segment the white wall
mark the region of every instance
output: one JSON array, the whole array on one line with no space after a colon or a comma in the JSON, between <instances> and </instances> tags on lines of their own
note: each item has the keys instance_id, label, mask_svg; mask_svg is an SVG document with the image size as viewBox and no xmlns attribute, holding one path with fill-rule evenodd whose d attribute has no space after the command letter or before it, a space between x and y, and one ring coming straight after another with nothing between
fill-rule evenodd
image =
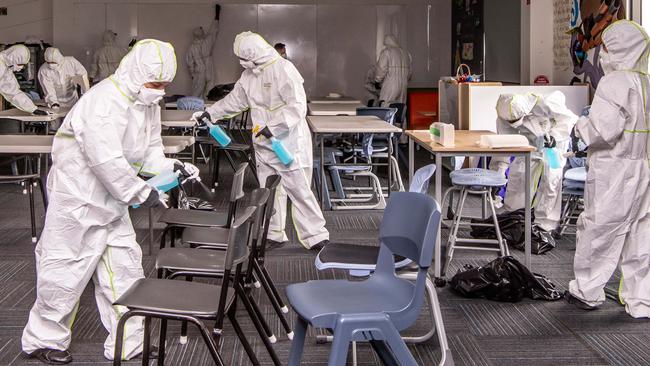
<instances>
[{"instance_id":1,"label":"white wall","mask_svg":"<svg viewBox=\"0 0 650 366\"><path fill-rule=\"evenodd\" d=\"M553 85L554 84L553 41L553 1L549 0L533 1L521 0L522 4L521 35L521 50L522 54L521 61L521 81L522 85L530 85L538 75L544 75L548 77Z\"/></svg>"},{"instance_id":2,"label":"white wall","mask_svg":"<svg viewBox=\"0 0 650 366\"><path fill-rule=\"evenodd\" d=\"M52 4L53 0L0 0L0 7L7 7L8 15L0 17L0 43L7 44L17 42L23 42L27 35L34 35L37 39L52 43Z\"/></svg>"},{"instance_id":3,"label":"white wall","mask_svg":"<svg viewBox=\"0 0 650 366\"><path fill-rule=\"evenodd\" d=\"M377 38L382 38L385 29L392 29L413 56L413 75L410 85L414 87L435 87L440 76L449 73L451 58L451 0L359 0L355 1L335 0L235 1L218 1L222 4L221 29L214 54L216 83L234 82L241 71L238 61L232 54L232 44L235 34L244 30L259 31L270 43L281 42L288 44L289 56L303 74L308 95L319 95L335 91L361 98L365 95L363 84L367 67L376 61ZM56 45L87 65L94 49L100 46L102 31L111 28L119 34L119 43L125 46L131 36L155 37L172 42L176 49L180 66L191 41L191 30L198 25L209 26L214 14L214 0L132 0L55 0L53 4L53 38ZM189 91L190 81L186 68L179 66L179 72L169 92L183 94ZM427 6L430 6L429 43L427 48Z\"/></svg>"}]
</instances>

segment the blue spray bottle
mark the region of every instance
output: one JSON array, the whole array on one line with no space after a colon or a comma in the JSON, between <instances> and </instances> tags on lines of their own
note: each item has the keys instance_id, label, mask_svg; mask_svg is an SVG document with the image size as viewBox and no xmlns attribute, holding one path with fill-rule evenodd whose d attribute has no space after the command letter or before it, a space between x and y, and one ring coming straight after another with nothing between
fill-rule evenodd
<instances>
[{"instance_id":1,"label":"blue spray bottle","mask_svg":"<svg viewBox=\"0 0 650 366\"><path fill-rule=\"evenodd\" d=\"M561 160L560 155L556 148L557 143L553 136L544 136L544 146L543 151L545 160L547 161L551 169L557 169L561 168Z\"/></svg>"},{"instance_id":2,"label":"blue spray bottle","mask_svg":"<svg viewBox=\"0 0 650 366\"><path fill-rule=\"evenodd\" d=\"M271 147L278 157L283 164L287 166L291 164L294 160L294 156L287 150L283 143L279 139L275 138L271 132L268 128L269 127L265 127L256 134L256 138L262 135L271 141Z\"/></svg>"},{"instance_id":3,"label":"blue spray bottle","mask_svg":"<svg viewBox=\"0 0 650 366\"><path fill-rule=\"evenodd\" d=\"M169 191L179 185L179 172L169 171L168 172L164 172L149 179L146 182L148 185L164 193ZM131 207L135 208L141 207L137 204Z\"/></svg>"},{"instance_id":4,"label":"blue spray bottle","mask_svg":"<svg viewBox=\"0 0 650 366\"><path fill-rule=\"evenodd\" d=\"M220 146L224 147L228 146L231 142L231 138L227 134L220 125L212 123L211 118L208 112L204 112L202 115L197 118L197 121L200 126L204 125L208 127L209 133L217 142Z\"/></svg>"}]
</instances>

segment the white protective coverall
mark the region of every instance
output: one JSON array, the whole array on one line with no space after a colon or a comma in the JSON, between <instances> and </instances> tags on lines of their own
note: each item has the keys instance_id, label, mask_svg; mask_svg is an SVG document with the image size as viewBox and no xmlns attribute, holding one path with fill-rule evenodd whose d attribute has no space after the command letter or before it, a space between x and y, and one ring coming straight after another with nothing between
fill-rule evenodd
<instances>
[{"instance_id":1,"label":"white protective coverall","mask_svg":"<svg viewBox=\"0 0 650 366\"><path fill-rule=\"evenodd\" d=\"M12 68L18 65L24 65L28 63L30 59L30 52L26 46L22 45L15 45L5 50L0 53L0 92L4 97L8 101L18 109L32 113L38 108L25 93L21 91L18 81L13 73Z\"/></svg>"},{"instance_id":2,"label":"white protective coverall","mask_svg":"<svg viewBox=\"0 0 650 366\"><path fill-rule=\"evenodd\" d=\"M648 67L648 58L650 54L650 38L638 24L628 21L617 21L603 31L602 40L608 52L601 52L601 61L605 74L599 84L588 116L580 118L576 126L576 132L588 146L588 167L585 191L585 209L578 219L576 253L574 261L575 280L570 281L569 290L572 295L593 306L601 305L605 300L604 287L620 262L622 273L621 299L626 303L626 311L633 317L650 317L650 150L649 143L650 119L648 107L650 103Z\"/></svg>"},{"instance_id":3,"label":"white protective coverall","mask_svg":"<svg viewBox=\"0 0 650 366\"><path fill-rule=\"evenodd\" d=\"M111 305L137 280L143 277L142 255L129 215L128 206L145 202L152 189L136 174L146 172L153 173L173 170L175 160L164 157L161 137L160 108L156 103L147 105L140 101L145 94L143 83L155 81L169 82L175 77L176 61L173 47L169 44L154 40L142 40L125 56L115 74L91 88L75 105L65 119L54 140L52 156L53 164L47 180L47 186L50 200L42 236L36 247L37 297L22 336L22 348L27 354L42 348L66 350L71 342L71 326L75 317L80 297L91 278L95 285L95 296L102 322L109 334L104 344L104 357L113 359L116 326L124 308ZM126 323L123 359L129 359L142 351L143 333L141 318L133 318Z\"/></svg>"},{"instance_id":4,"label":"white protective coverall","mask_svg":"<svg viewBox=\"0 0 650 366\"><path fill-rule=\"evenodd\" d=\"M76 90L76 86L73 82L72 77L79 75L87 75L87 71L79 61L70 56L64 57L57 48L51 47L45 50L44 57L46 62L40 68L38 74L38 79L44 92L45 100L50 107L55 104L57 104L62 107L70 107L75 104L79 97Z\"/></svg>"},{"instance_id":5,"label":"white protective coverall","mask_svg":"<svg viewBox=\"0 0 650 366\"><path fill-rule=\"evenodd\" d=\"M384 41L385 48L381 52L376 65L376 70L375 81L381 83L380 99L386 106L392 103L406 103L408 82L411 76L411 55L406 51L402 49L392 35L386 35Z\"/></svg>"},{"instance_id":6,"label":"white protective coverall","mask_svg":"<svg viewBox=\"0 0 650 366\"><path fill-rule=\"evenodd\" d=\"M578 117L566 107L566 100L563 92L557 91L545 96L508 94L500 96L497 106L497 113L499 118L497 122L497 130L499 134L522 134L528 138L531 145L537 147L537 151L532 153L531 166L531 196L533 200L535 223L548 232L558 228L561 217L563 168L566 162L562 155L568 148L570 132L576 122ZM510 167L508 183L504 204L505 211L512 211L524 208L525 204L525 159L518 157L509 165L509 157L492 158L491 168L505 174L506 168ZM556 142L555 152L560 160L560 168L552 169L543 152L545 135L553 137Z\"/></svg>"},{"instance_id":7,"label":"white protective coverall","mask_svg":"<svg viewBox=\"0 0 650 366\"><path fill-rule=\"evenodd\" d=\"M213 70L213 64L212 55L219 30L219 21L215 20L212 24L207 34L202 27L196 28L193 32L193 41L187 53L185 58L192 81L192 89L190 95L195 97L204 98L212 86Z\"/></svg>"},{"instance_id":8,"label":"white protective coverall","mask_svg":"<svg viewBox=\"0 0 650 366\"><path fill-rule=\"evenodd\" d=\"M366 74L365 82L364 83L364 87L368 93L367 100L374 100L374 103L379 103L379 97L380 89L377 89L375 80L376 74L376 65L371 65Z\"/></svg>"},{"instance_id":9,"label":"white protective coverall","mask_svg":"<svg viewBox=\"0 0 650 366\"><path fill-rule=\"evenodd\" d=\"M106 78L114 73L118 67L121 60L128 51L124 48L120 47L115 44L117 34L111 30L106 30L103 35L103 46L97 50L94 54L89 76L96 83Z\"/></svg>"},{"instance_id":10,"label":"white protective coverall","mask_svg":"<svg viewBox=\"0 0 650 366\"><path fill-rule=\"evenodd\" d=\"M244 32L237 35L234 44L234 54L241 59L240 63L246 68L230 93L224 98L207 109L214 121L232 116L250 108L254 130L260 130L267 126L273 135L282 142L295 159L288 167L284 165L271 148L271 142L263 136L253 137L259 181L264 184L268 176L276 174L281 175L281 185L275 198L275 212L271 219L268 239L281 242L288 240L285 230L287 203L287 196L291 199L294 224L301 244L308 248L324 240L329 240L329 233L325 227L325 220L314 195L310 188L313 163L313 150L310 131L306 119L306 97L303 85L304 80L291 62L281 57L260 35L250 32Z\"/></svg>"}]
</instances>

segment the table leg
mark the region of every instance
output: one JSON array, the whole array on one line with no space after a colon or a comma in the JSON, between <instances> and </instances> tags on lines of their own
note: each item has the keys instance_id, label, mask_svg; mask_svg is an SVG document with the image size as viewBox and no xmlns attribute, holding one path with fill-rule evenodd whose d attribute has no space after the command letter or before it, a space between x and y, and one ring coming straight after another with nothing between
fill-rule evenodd
<instances>
[{"instance_id":1,"label":"table leg","mask_svg":"<svg viewBox=\"0 0 650 366\"><path fill-rule=\"evenodd\" d=\"M435 198L438 203L442 206L442 169L442 154L435 154L435 162L436 166L435 179ZM437 232L436 243L434 249L434 277L438 278L441 277L441 222L439 224Z\"/></svg>"},{"instance_id":2,"label":"table leg","mask_svg":"<svg viewBox=\"0 0 650 366\"><path fill-rule=\"evenodd\" d=\"M388 150L388 189L387 196L390 197L390 194L392 186L392 157L393 153L392 142L392 135L389 139ZM383 194L383 192L381 192L381 186L379 194Z\"/></svg>"},{"instance_id":3,"label":"table leg","mask_svg":"<svg viewBox=\"0 0 650 366\"><path fill-rule=\"evenodd\" d=\"M324 167L325 166L324 161L324 135L321 135L320 140L320 177L321 199L321 209L324 209L325 205L325 181L326 177Z\"/></svg>"},{"instance_id":4,"label":"table leg","mask_svg":"<svg viewBox=\"0 0 650 366\"><path fill-rule=\"evenodd\" d=\"M148 208L148 216L149 230L148 251L148 255L152 254L154 232L153 227L152 208Z\"/></svg>"},{"instance_id":5,"label":"table leg","mask_svg":"<svg viewBox=\"0 0 650 366\"><path fill-rule=\"evenodd\" d=\"M412 182L412 180L414 172L414 143L412 137L409 136L408 139L408 184L410 185Z\"/></svg>"},{"instance_id":6,"label":"table leg","mask_svg":"<svg viewBox=\"0 0 650 366\"><path fill-rule=\"evenodd\" d=\"M526 152L525 157L525 263L526 267L532 271L531 262L531 227L532 229L531 220L531 154Z\"/></svg>"}]
</instances>

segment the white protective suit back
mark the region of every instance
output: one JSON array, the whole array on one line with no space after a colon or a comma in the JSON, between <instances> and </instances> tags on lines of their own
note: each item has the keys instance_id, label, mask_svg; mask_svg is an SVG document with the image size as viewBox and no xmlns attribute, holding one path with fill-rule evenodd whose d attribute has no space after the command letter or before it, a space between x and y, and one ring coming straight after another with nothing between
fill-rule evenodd
<instances>
[{"instance_id":1,"label":"white protective suit back","mask_svg":"<svg viewBox=\"0 0 650 366\"><path fill-rule=\"evenodd\" d=\"M45 50L44 58L46 62L40 68L38 74L38 79L44 92L44 98L48 105L58 104L62 107L71 107L78 99L78 95L76 90L76 86L72 80L74 76L88 74L82 64L73 57L64 57L57 48L51 47Z\"/></svg>"},{"instance_id":2,"label":"white protective suit back","mask_svg":"<svg viewBox=\"0 0 650 366\"><path fill-rule=\"evenodd\" d=\"M192 81L192 89L190 95L201 98L204 98L212 86L212 82L214 70L212 56L214 47L219 30L219 23L215 20L207 33L201 26L193 30L193 40L186 54L185 59Z\"/></svg>"},{"instance_id":3,"label":"white protective suit back","mask_svg":"<svg viewBox=\"0 0 650 366\"><path fill-rule=\"evenodd\" d=\"M390 103L406 103L407 95L408 81L411 75L411 55L406 51L402 49L392 35L386 35L384 42L385 47L382 51L377 62L376 70L375 81L381 83L380 100L384 101L386 106Z\"/></svg>"},{"instance_id":4,"label":"white protective suit back","mask_svg":"<svg viewBox=\"0 0 650 366\"><path fill-rule=\"evenodd\" d=\"M28 63L30 59L30 51L25 45L15 45L5 50L0 53L0 93L13 105L19 109L31 113L37 109L33 102L25 93L21 91L17 79L9 67L15 65L23 65Z\"/></svg>"},{"instance_id":5,"label":"white protective suit back","mask_svg":"<svg viewBox=\"0 0 650 366\"><path fill-rule=\"evenodd\" d=\"M97 82L102 80L113 74L119 65L122 58L128 51L124 48L115 45L116 35L112 30L106 30L103 36L103 46L96 51L94 55L89 76Z\"/></svg>"}]
</instances>

